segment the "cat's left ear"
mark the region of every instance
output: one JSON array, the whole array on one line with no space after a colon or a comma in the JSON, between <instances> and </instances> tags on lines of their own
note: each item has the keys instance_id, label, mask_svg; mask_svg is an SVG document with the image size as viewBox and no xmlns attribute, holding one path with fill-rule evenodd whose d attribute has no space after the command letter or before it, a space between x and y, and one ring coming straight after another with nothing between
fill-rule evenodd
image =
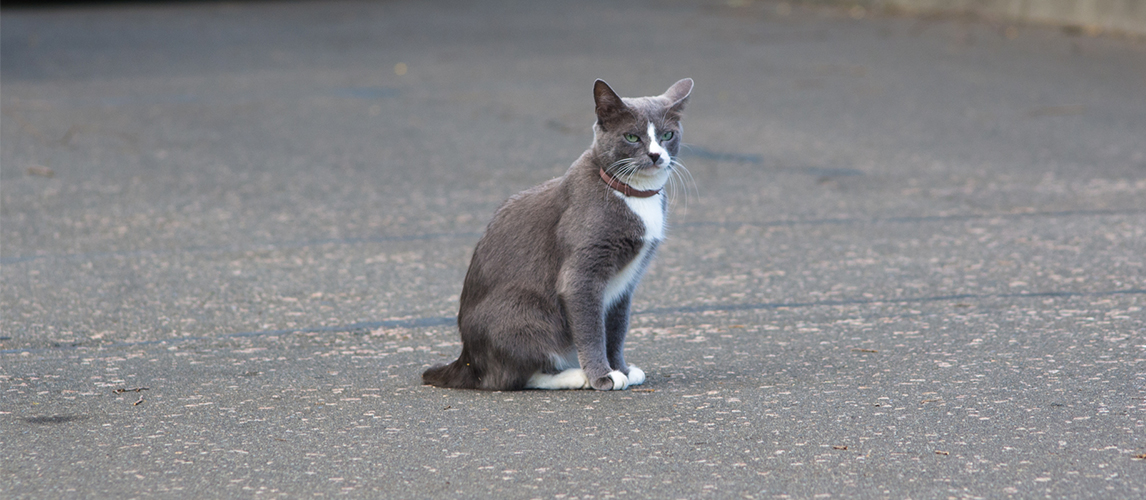
<instances>
[{"instance_id":1,"label":"cat's left ear","mask_svg":"<svg viewBox=\"0 0 1146 500\"><path fill-rule=\"evenodd\" d=\"M671 102L670 111L677 113L682 113L685 106L691 93L694 83L691 78L685 78L672 85L662 96L666 98Z\"/></svg>"},{"instance_id":2,"label":"cat's left ear","mask_svg":"<svg viewBox=\"0 0 1146 500\"><path fill-rule=\"evenodd\" d=\"M596 114L600 123L610 122L619 115L628 113L628 109L621 99L611 88L605 81L599 79L595 81L594 90L594 97L596 105Z\"/></svg>"}]
</instances>

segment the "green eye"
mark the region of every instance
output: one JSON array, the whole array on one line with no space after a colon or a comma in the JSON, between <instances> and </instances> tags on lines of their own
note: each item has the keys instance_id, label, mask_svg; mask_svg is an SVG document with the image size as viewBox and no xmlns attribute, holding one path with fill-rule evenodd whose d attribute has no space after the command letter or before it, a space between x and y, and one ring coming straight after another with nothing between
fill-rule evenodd
<instances>
[{"instance_id":1,"label":"green eye","mask_svg":"<svg viewBox=\"0 0 1146 500\"><path fill-rule=\"evenodd\" d=\"M667 141L671 140L674 136L674 132L672 131L667 131L662 134L661 139L663 141Z\"/></svg>"},{"instance_id":2,"label":"green eye","mask_svg":"<svg viewBox=\"0 0 1146 500\"><path fill-rule=\"evenodd\" d=\"M625 134L624 137L625 140L631 143L636 143L640 140L638 136L634 134Z\"/></svg>"}]
</instances>

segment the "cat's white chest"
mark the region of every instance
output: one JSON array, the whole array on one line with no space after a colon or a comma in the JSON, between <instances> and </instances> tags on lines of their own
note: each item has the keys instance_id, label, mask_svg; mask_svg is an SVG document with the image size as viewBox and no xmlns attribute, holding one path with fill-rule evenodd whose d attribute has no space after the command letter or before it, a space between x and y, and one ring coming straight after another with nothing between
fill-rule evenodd
<instances>
[{"instance_id":1,"label":"cat's white chest","mask_svg":"<svg viewBox=\"0 0 1146 500\"><path fill-rule=\"evenodd\" d=\"M607 283L603 299L606 310L628 292L639 278L645 266L651 244L664 239L665 217L662 198L664 194L659 194L648 198L622 197L628 207L642 220L645 230L643 239L646 243L641 248L637 256L624 267Z\"/></svg>"},{"instance_id":2,"label":"cat's white chest","mask_svg":"<svg viewBox=\"0 0 1146 500\"><path fill-rule=\"evenodd\" d=\"M663 205L663 193L657 195L645 198L627 197L622 196L627 206L640 218L644 225L645 229L645 233L642 238L646 241L658 241L663 240L664 236L665 216Z\"/></svg>"}]
</instances>

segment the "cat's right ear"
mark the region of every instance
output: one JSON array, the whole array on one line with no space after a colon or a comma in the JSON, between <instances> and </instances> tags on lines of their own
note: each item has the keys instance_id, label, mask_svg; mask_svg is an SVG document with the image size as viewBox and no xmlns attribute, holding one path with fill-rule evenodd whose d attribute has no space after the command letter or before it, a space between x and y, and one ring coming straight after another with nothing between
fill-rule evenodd
<instances>
[{"instance_id":1,"label":"cat's right ear","mask_svg":"<svg viewBox=\"0 0 1146 500\"><path fill-rule=\"evenodd\" d=\"M594 97L596 105L596 114L599 122L603 123L607 122L628 111L622 100L611 88L605 81L599 79L595 81L594 90Z\"/></svg>"},{"instance_id":2,"label":"cat's right ear","mask_svg":"<svg viewBox=\"0 0 1146 500\"><path fill-rule=\"evenodd\" d=\"M685 78L677 82L668 89L663 96L667 98L671 104L670 111L678 115L682 113L691 93L694 83L691 78Z\"/></svg>"}]
</instances>

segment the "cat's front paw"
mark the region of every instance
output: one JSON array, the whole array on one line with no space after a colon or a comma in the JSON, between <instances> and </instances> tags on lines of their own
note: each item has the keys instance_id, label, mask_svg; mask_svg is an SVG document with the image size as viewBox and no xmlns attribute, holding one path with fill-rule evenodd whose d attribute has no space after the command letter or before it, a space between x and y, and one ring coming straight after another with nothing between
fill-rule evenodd
<instances>
[{"instance_id":1,"label":"cat's front paw","mask_svg":"<svg viewBox=\"0 0 1146 500\"><path fill-rule=\"evenodd\" d=\"M645 373L639 367L632 365L628 365L629 372L627 375L628 385L631 386L640 385L644 383L646 379Z\"/></svg>"},{"instance_id":2,"label":"cat's front paw","mask_svg":"<svg viewBox=\"0 0 1146 500\"><path fill-rule=\"evenodd\" d=\"M628 387L629 384L628 379L624 373L615 370L608 373L605 377L601 377L593 381L592 384L593 388L597 390L622 390Z\"/></svg>"}]
</instances>

